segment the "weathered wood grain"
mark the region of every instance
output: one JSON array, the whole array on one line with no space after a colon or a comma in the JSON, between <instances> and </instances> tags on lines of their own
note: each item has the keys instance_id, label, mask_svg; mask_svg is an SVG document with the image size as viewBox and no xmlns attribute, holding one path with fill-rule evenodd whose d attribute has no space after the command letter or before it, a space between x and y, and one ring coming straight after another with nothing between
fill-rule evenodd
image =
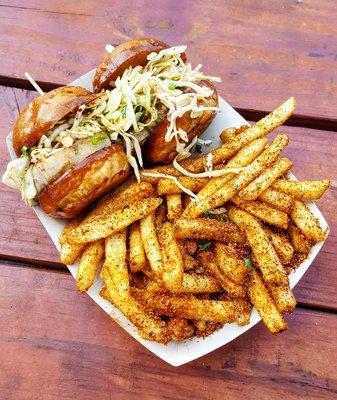
<instances>
[{"instance_id":1,"label":"weathered wood grain","mask_svg":"<svg viewBox=\"0 0 337 400\"><path fill-rule=\"evenodd\" d=\"M297 309L289 318L289 331L277 337L270 335L264 326L260 324L228 345L198 360L178 368L171 367L151 354L127 334L86 296L75 292L72 279L68 274L2 265L0 271L0 323L3 328L0 332L0 355L1 362L0 399L66 400L75 398L83 400L90 399L187 399L200 400L235 399L246 400L254 398L269 399L334 399L337 392L337 374L335 366L337 315Z\"/></svg>"},{"instance_id":2,"label":"weathered wood grain","mask_svg":"<svg viewBox=\"0 0 337 400\"><path fill-rule=\"evenodd\" d=\"M281 1L230 1L215 0L211 2L190 0L183 1L151 0L122 1L112 2L108 0L79 2L60 0L49 2L41 0L17 1L0 1L0 24L1 28L0 51L0 76L23 79L23 72L28 69L37 80L61 84L67 83L97 65L103 55L105 43L117 44L133 37L155 36L172 44L187 44L190 59L194 64L203 63L207 72L223 77L223 82L219 86L219 93L236 107L260 110L270 110L292 94L299 99L298 114L336 119L337 75L337 26L335 22L336 4L334 0L319 2L313 0L299 1L295 0Z\"/></svg>"},{"instance_id":3,"label":"weathered wood grain","mask_svg":"<svg viewBox=\"0 0 337 400\"><path fill-rule=\"evenodd\" d=\"M329 222L331 229L331 233L324 247L309 270L296 288L297 299L301 302L321 307L337 308L335 284L337 280L337 271L335 267L337 258L336 240L337 224L337 216L335 210L335 206L337 198L337 187L336 174L337 166L335 134L331 132L289 127L283 127L278 130L290 135L290 143L284 152L294 163L293 172L300 179L306 178L311 179L328 178L332 180L332 186L328 193L317 203ZM59 262L58 253L44 229L31 209L23 204L18 193L0 183L0 257L22 261L27 260L35 264L51 264L56 267L63 267ZM20 110L28 100L35 96L34 92L17 89L1 87L0 92L1 106L0 113L0 128L3 139L11 129L10 123L16 119L18 107ZM8 156L4 140L0 141L0 172L4 171Z\"/></svg>"}]
</instances>

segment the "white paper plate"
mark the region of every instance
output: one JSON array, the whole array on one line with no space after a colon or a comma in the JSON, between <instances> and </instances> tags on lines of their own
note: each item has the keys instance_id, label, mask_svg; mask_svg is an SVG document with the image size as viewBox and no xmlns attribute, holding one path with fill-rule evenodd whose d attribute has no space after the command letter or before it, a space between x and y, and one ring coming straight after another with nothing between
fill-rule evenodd
<instances>
[{"instance_id":1,"label":"white paper plate","mask_svg":"<svg viewBox=\"0 0 337 400\"><path fill-rule=\"evenodd\" d=\"M204 339L193 338L182 342L173 342L167 345L164 345L149 341L144 340L138 335L137 330L119 311L108 302L99 296L99 292L102 286L101 280L98 278L95 284L89 289L88 294L103 310L111 315L113 319L133 337L150 351L165 361L174 366L178 366L198 358L228 343L251 328L261 320L255 308L251 315L250 324L244 327L240 327L234 324L227 324L223 328ZM219 134L226 127L237 127L248 123L230 105L221 98L219 98L220 112L209 127L202 136L205 139L213 139L211 148L220 145ZM45 214L40 207L35 207L34 209L39 219L45 228L58 250L60 250L58 238L66 222L53 219ZM297 284L311 264L324 243L318 243L312 249L310 255L290 276L290 284L292 288ZM77 85L92 90L92 78L95 71L94 69L71 83L73 85ZM327 223L317 207L314 203L308 203L311 210L319 220L323 229L327 228ZM8 150L12 159L17 157L12 147L11 134L6 138ZM76 277L77 263L68 267L72 275Z\"/></svg>"}]
</instances>

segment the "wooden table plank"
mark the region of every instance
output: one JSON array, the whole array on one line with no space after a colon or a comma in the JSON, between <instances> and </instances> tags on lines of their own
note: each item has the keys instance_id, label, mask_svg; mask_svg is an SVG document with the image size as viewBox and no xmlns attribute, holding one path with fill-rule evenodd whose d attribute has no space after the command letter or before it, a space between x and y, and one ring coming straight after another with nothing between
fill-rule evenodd
<instances>
[{"instance_id":1,"label":"wooden table plank","mask_svg":"<svg viewBox=\"0 0 337 400\"><path fill-rule=\"evenodd\" d=\"M68 274L2 265L0 271L0 325L7 328L0 331L1 372L0 377L0 399L82 399L174 399L213 400L226 398L243 400L252 398L277 399L333 399L337 392L337 374L335 366L337 315L298 309L289 319L289 331L277 337L271 336L261 324L221 349L179 368L171 367L151 354L133 339L116 324L86 296L76 292L72 278Z\"/></svg>"},{"instance_id":2,"label":"wooden table plank","mask_svg":"<svg viewBox=\"0 0 337 400\"><path fill-rule=\"evenodd\" d=\"M332 180L332 188L318 204L329 223L331 228L331 233L324 247L309 270L296 289L297 298L301 302L312 305L337 309L337 303L335 285L337 278L336 262L337 258L336 240L337 216L335 210L337 195L337 189L336 174L337 166L335 133L317 130L289 127L284 127L280 130L290 135L290 143L285 152L294 162L293 172L299 179L312 178L310 179L328 178ZM21 202L19 194L1 184L0 189L0 257L8 259L27 260L35 264L51 264L56 267L61 267L56 249L31 209L27 207ZM17 114L17 109L22 107L36 93L18 89L0 87L0 128L4 138L10 130L10 122L14 121ZM0 143L0 171L4 171L8 156L4 139Z\"/></svg>"},{"instance_id":3,"label":"wooden table plank","mask_svg":"<svg viewBox=\"0 0 337 400\"><path fill-rule=\"evenodd\" d=\"M82 2L30 0L21 1L1 0L0 5L0 21L2 34L0 40L0 75L13 78L23 78L23 72L28 69L37 80L64 84L97 65L104 52L105 43L117 44L132 37L154 36L174 44L183 43L189 45L189 57L194 64L203 63L207 72L223 77L223 83L219 85L219 92L232 104L240 108L260 110L270 110L292 94L299 99L298 114L330 118L336 121L335 107L337 94L337 26L335 22L335 0L320 2L314 0L281 2L277 0L249 1L244 2L215 0L211 2L195 1L138 0L131 3L122 1L114 2L103 0L98 4L93 1Z\"/></svg>"}]
</instances>

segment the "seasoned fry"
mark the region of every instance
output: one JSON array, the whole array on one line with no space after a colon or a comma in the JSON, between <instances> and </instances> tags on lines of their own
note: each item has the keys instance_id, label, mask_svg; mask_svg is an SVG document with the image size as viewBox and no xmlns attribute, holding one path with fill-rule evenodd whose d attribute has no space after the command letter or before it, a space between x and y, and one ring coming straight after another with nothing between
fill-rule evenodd
<instances>
[{"instance_id":1,"label":"seasoned fry","mask_svg":"<svg viewBox=\"0 0 337 400\"><path fill-rule=\"evenodd\" d=\"M225 167L230 168L234 168L245 167L255 160L261 153L264 149L268 141L264 138L260 138L255 140L248 144L244 147L236 154L229 160ZM207 197L218 190L226 183L232 180L237 175L234 173L230 173L223 176L211 178L204 188L199 191L198 196L199 200Z\"/></svg>"},{"instance_id":2,"label":"seasoned fry","mask_svg":"<svg viewBox=\"0 0 337 400\"><path fill-rule=\"evenodd\" d=\"M248 128L249 128L249 125L243 125L239 127L238 128L232 127L225 129L221 132L220 137L221 141L224 143L232 141L236 138L237 135L241 133Z\"/></svg>"},{"instance_id":3,"label":"seasoned fry","mask_svg":"<svg viewBox=\"0 0 337 400\"><path fill-rule=\"evenodd\" d=\"M170 195L166 195L167 207L167 219L171 221L179 218L182 212L182 201L181 194L168 194Z\"/></svg>"},{"instance_id":4,"label":"seasoned fry","mask_svg":"<svg viewBox=\"0 0 337 400\"><path fill-rule=\"evenodd\" d=\"M256 308L263 321L271 333L276 334L280 333L287 329L287 325L284 319L276 307L269 293L258 274L256 270L252 270L249 281L248 290L249 297L251 301Z\"/></svg>"},{"instance_id":5,"label":"seasoned fry","mask_svg":"<svg viewBox=\"0 0 337 400\"><path fill-rule=\"evenodd\" d=\"M272 188L269 188L259 195L259 200L280 211L282 211L288 214L290 214L294 201L293 197L287 194L283 193L277 191Z\"/></svg>"},{"instance_id":6,"label":"seasoned fry","mask_svg":"<svg viewBox=\"0 0 337 400\"><path fill-rule=\"evenodd\" d=\"M226 322L230 323L235 321L236 315L235 307L233 301L203 300L198 299L192 295L188 294L173 295L161 293L143 291L135 288L131 291L136 299L140 301L147 309L156 311L162 314L174 317L177 316L194 320L202 319L208 321Z\"/></svg>"},{"instance_id":7,"label":"seasoned fry","mask_svg":"<svg viewBox=\"0 0 337 400\"><path fill-rule=\"evenodd\" d=\"M184 270L185 272L197 269L199 267L199 263L192 255L188 253L186 246L186 244L182 241L180 241L179 244L180 249L183 260Z\"/></svg>"},{"instance_id":8,"label":"seasoned fry","mask_svg":"<svg viewBox=\"0 0 337 400\"><path fill-rule=\"evenodd\" d=\"M155 220L154 214L151 214L144 218L140 222L140 229L142 241L146 255L150 265L151 269L155 275L161 277L164 270L163 258L158 239L156 231Z\"/></svg>"},{"instance_id":9,"label":"seasoned fry","mask_svg":"<svg viewBox=\"0 0 337 400\"><path fill-rule=\"evenodd\" d=\"M213 240L229 242L234 242L241 243L245 241L242 235L234 225L228 221L218 221L214 219L199 218L190 220L179 219L174 221L175 234L176 238L181 239L185 239L187 238L194 239Z\"/></svg>"},{"instance_id":10,"label":"seasoned fry","mask_svg":"<svg viewBox=\"0 0 337 400\"><path fill-rule=\"evenodd\" d=\"M110 236L105 239L105 257L104 268L106 268L113 282L115 289L122 296L126 296L129 291L130 285L128 271L126 261L126 230L123 230L114 234Z\"/></svg>"},{"instance_id":11,"label":"seasoned fry","mask_svg":"<svg viewBox=\"0 0 337 400\"><path fill-rule=\"evenodd\" d=\"M231 181L222 186L222 187L208 197L201 199L197 202L191 202L189 206L184 211L182 215L185 218L195 218L205 212L221 206L246 186L268 166L275 161L282 150L288 143L289 139L286 135L278 135L273 141L267 149L262 152L260 156L253 161L245 170L241 172Z\"/></svg>"},{"instance_id":12,"label":"seasoned fry","mask_svg":"<svg viewBox=\"0 0 337 400\"><path fill-rule=\"evenodd\" d=\"M87 244L71 244L66 242L61 245L60 258L61 263L68 265L72 264L76 261L83 251L86 245Z\"/></svg>"},{"instance_id":13,"label":"seasoned fry","mask_svg":"<svg viewBox=\"0 0 337 400\"><path fill-rule=\"evenodd\" d=\"M251 247L263 276L266 282L276 284L287 284L287 274L279 259L277 254L259 222L250 214L235 207L230 207L228 214L229 218L241 229L245 231L247 239Z\"/></svg>"},{"instance_id":14,"label":"seasoned fry","mask_svg":"<svg viewBox=\"0 0 337 400\"><path fill-rule=\"evenodd\" d=\"M59 242L61 245L67 242L67 240L66 240L69 233L80 224L83 219L84 218L80 216L72 219L68 222L62 231L62 232L59 238Z\"/></svg>"},{"instance_id":15,"label":"seasoned fry","mask_svg":"<svg viewBox=\"0 0 337 400\"><path fill-rule=\"evenodd\" d=\"M99 219L103 219L107 216L112 212L117 210L122 209L131 204L135 202L155 195L152 185L146 182L139 182L141 183L131 181L128 185L123 186L122 184L123 188L117 188L112 194L105 197L85 219L83 222L87 224L94 220Z\"/></svg>"},{"instance_id":16,"label":"seasoned fry","mask_svg":"<svg viewBox=\"0 0 337 400\"><path fill-rule=\"evenodd\" d=\"M257 218L272 225L285 229L287 229L289 221L289 218L287 214L281 211L272 208L261 202L257 201L243 201L239 196L234 196L231 200L236 206L242 209L247 211L253 215Z\"/></svg>"},{"instance_id":17,"label":"seasoned fry","mask_svg":"<svg viewBox=\"0 0 337 400\"><path fill-rule=\"evenodd\" d=\"M250 323L250 316L252 307L250 303L248 301L241 299L235 299L233 301L236 311L236 318L235 322L240 326L244 326Z\"/></svg>"},{"instance_id":18,"label":"seasoned fry","mask_svg":"<svg viewBox=\"0 0 337 400\"><path fill-rule=\"evenodd\" d=\"M288 119L293 112L295 107L295 99L292 97L287 100L278 108L236 136L236 137L233 141L224 143L224 144L208 153L193 159L188 159L181 162L182 166L189 171L196 173L204 170L206 159L208 154L212 154L213 158L213 165L217 165L235 154L243 147L254 140L265 136L279 126ZM164 166L162 167L157 167L150 170L146 170L143 172L152 172L163 173L174 176L179 176L179 172L172 166ZM144 180L153 183L158 182L159 178L154 178L144 177Z\"/></svg>"},{"instance_id":19,"label":"seasoned fry","mask_svg":"<svg viewBox=\"0 0 337 400\"><path fill-rule=\"evenodd\" d=\"M195 329L194 325L189 321L187 319L181 318L170 318L166 325L166 328L168 332L167 334L170 339L170 340L175 341L184 340L194 335Z\"/></svg>"},{"instance_id":20,"label":"seasoned fry","mask_svg":"<svg viewBox=\"0 0 337 400\"><path fill-rule=\"evenodd\" d=\"M220 292L222 289L216 278L212 276L208 275L204 275L192 273L184 273L182 282L181 286L174 289L169 290L173 293L213 293ZM153 291L161 293L167 293L169 289L166 286L158 282L151 281L147 286L147 291Z\"/></svg>"},{"instance_id":21,"label":"seasoned fry","mask_svg":"<svg viewBox=\"0 0 337 400\"><path fill-rule=\"evenodd\" d=\"M90 222L83 221L80 225L71 231L67 236L68 243L86 243L104 238L122 230L136 221L154 212L157 207L162 203L162 199L158 198L148 198L129 205L122 209L118 210L112 212L103 219L96 219Z\"/></svg>"},{"instance_id":22,"label":"seasoned fry","mask_svg":"<svg viewBox=\"0 0 337 400\"><path fill-rule=\"evenodd\" d=\"M165 202L164 202L156 209L155 214L155 224L158 231L167 220L167 208Z\"/></svg>"},{"instance_id":23,"label":"seasoned fry","mask_svg":"<svg viewBox=\"0 0 337 400\"><path fill-rule=\"evenodd\" d=\"M290 222L289 227L289 233L290 237L294 250L300 253L308 254L310 252L312 245L312 243L296 225L292 222Z\"/></svg>"},{"instance_id":24,"label":"seasoned fry","mask_svg":"<svg viewBox=\"0 0 337 400\"><path fill-rule=\"evenodd\" d=\"M237 284L243 284L248 274L248 269L242 260L240 260L233 245L216 242L215 245L215 259L218 266L220 270L234 282Z\"/></svg>"},{"instance_id":25,"label":"seasoned fry","mask_svg":"<svg viewBox=\"0 0 337 400\"><path fill-rule=\"evenodd\" d=\"M288 282L288 285L275 285L267 284L267 287L269 290L276 306L278 310L282 313L291 312L296 308L297 303L293 293Z\"/></svg>"},{"instance_id":26,"label":"seasoned fry","mask_svg":"<svg viewBox=\"0 0 337 400\"><path fill-rule=\"evenodd\" d=\"M277 253L282 264L286 264L290 262L293 256L294 250L293 246L291 244L285 234L277 233L268 228L269 227L264 226L263 228L268 237Z\"/></svg>"},{"instance_id":27,"label":"seasoned fry","mask_svg":"<svg viewBox=\"0 0 337 400\"><path fill-rule=\"evenodd\" d=\"M81 292L85 292L93 285L94 281L99 265L104 253L104 243L101 239L100 241L93 242L87 245L81 257L76 277L76 283L77 289Z\"/></svg>"},{"instance_id":28,"label":"seasoned fry","mask_svg":"<svg viewBox=\"0 0 337 400\"><path fill-rule=\"evenodd\" d=\"M326 179L325 180L311 181L293 181L282 179L278 179L272 186L274 189L292 196L297 199L302 200L317 200L323 195L330 185L330 181Z\"/></svg>"},{"instance_id":29,"label":"seasoned fry","mask_svg":"<svg viewBox=\"0 0 337 400\"><path fill-rule=\"evenodd\" d=\"M281 158L270 167L265 170L262 174L255 179L247 186L242 190L238 194L242 199L247 201L256 199L270 186L276 181L276 179L283 175L288 171L289 171L293 164L289 159L285 158Z\"/></svg>"},{"instance_id":30,"label":"seasoned fry","mask_svg":"<svg viewBox=\"0 0 337 400\"><path fill-rule=\"evenodd\" d=\"M209 180L208 178L193 178L184 176L182 177L178 177L178 182L186 188L194 192L199 192ZM159 195L168 194L178 194L183 192L181 188L177 186L175 182L171 179L161 178L158 183L157 190Z\"/></svg>"},{"instance_id":31,"label":"seasoned fry","mask_svg":"<svg viewBox=\"0 0 337 400\"><path fill-rule=\"evenodd\" d=\"M143 271L146 268L147 264L146 256L141 237L140 230L139 222L138 221L130 226L129 245L129 265L131 272Z\"/></svg>"},{"instance_id":32,"label":"seasoned fry","mask_svg":"<svg viewBox=\"0 0 337 400\"><path fill-rule=\"evenodd\" d=\"M103 267L102 274L102 279L106 286L106 290L101 291L100 295L115 305L139 330L140 336L144 339L157 341L163 343L167 343L171 340L171 336L168 333L165 322L159 318L146 312L136 299L134 299L131 295L127 294L123 296L118 292L114 286L113 281L107 269Z\"/></svg>"},{"instance_id":33,"label":"seasoned fry","mask_svg":"<svg viewBox=\"0 0 337 400\"><path fill-rule=\"evenodd\" d=\"M225 275L220 269L215 260L212 252L206 250L198 252L198 257L203 266L209 270L217 279L220 284L223 288L231 298L241 298L246 297L246 290L245 286L236 284Z\"/></svg>"},{"instance_id":34,"label":"seasoned fry","mask_svg":"<svg viewBox=\"0 0 337 400\"><path fill-rule=\"evenodd\" d=\"M324 241L326 237L327 233L321 228L318 220L312 213L308 207L300 200L296 200L292 209L291 214L291 218L308 239L312 241L317 242Z\"/></svg>"},{"instance_id":35,"label":"seasoned fry","mask_svg":"<svg viewBox=\"0 0 337 400\"><path fill-rule=\"evenodd\" d=\"M163 265L164 267L161 276L164 283L170 290L176 290L180 288L182 284L184 272L184 268L183 259L182 255L180 251L179 245L175 237L175 234L173 226L170 222L166 222L162 227L159 233L158 237L161 248L163 259Z\"/></svg>"}]
</instances>

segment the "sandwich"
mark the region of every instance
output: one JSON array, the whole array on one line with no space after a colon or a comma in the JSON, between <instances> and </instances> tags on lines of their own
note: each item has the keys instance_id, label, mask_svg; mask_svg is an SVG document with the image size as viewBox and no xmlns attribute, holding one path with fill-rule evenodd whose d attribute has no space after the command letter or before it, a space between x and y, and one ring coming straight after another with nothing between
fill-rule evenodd
<instances>
[{"instance_id":1,"label":"sandwich","mask_svg":"<svg viewBox=\"0 0 337 400\"><path fill-rule=\"evenodd\" d=\"M18 158L10 162L3 177L3 182L9 186L20 190L23 199L30 207L39 204L46 213L56 218L73 218L94 201L117 186L133 173L140 180L140 170L145 166L171 163L197 137L206 129L213 119L218 109L218 98L213 82L219 79L201 73L201 64L194 68L186 61L185 46L171 46L152 38L130 40L118 46L105 57L97 69L93 81L93 92L80 87L68 86L55 89L34 99L20 114L13 128L13 146Z\"/></svg>"}]
</instances>

